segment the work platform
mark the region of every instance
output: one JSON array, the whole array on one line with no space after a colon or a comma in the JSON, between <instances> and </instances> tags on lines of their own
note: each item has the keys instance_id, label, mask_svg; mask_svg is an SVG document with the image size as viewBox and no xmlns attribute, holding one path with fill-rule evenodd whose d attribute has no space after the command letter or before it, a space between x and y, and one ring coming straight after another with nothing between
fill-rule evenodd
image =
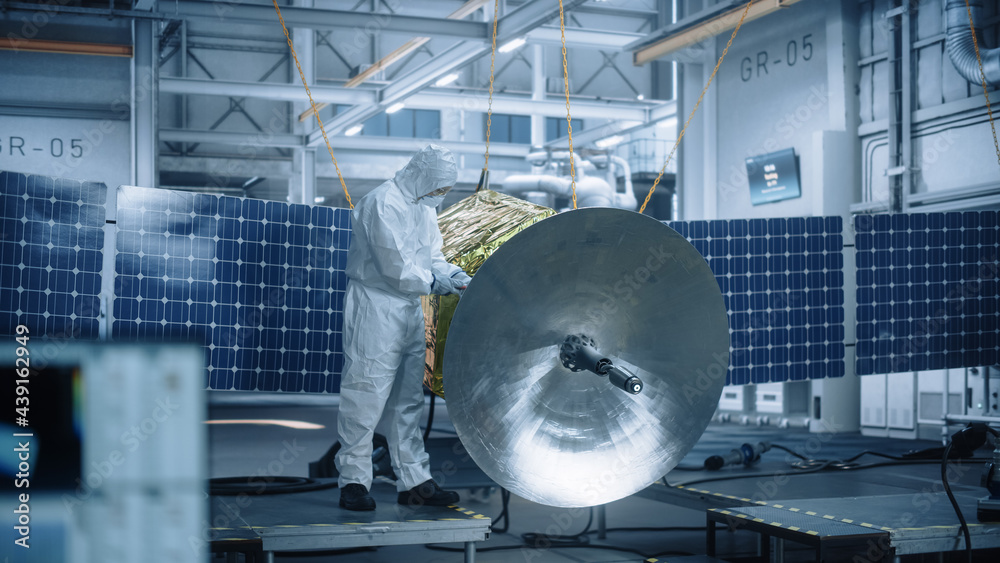
<instances>
[{"instance_id":1,"label":"work platform","mask_svg":"<svg viewBox=\"0 0 1000 563\"><path fill-rule=\"evenodd\" d=\"M956 517L941 490L939 464L878 467L874 469L802 474L788 466L789 454L772 449L760 463L748 468L725 468L717 472L672 470L667 476L670 487L661 482L608 506L605 519L595 510L594 529L611 529L606 539L596 533L590 539L598 545L624 545L654 554L668 549L696 554L706 554L706 534L702 531L652 531L616 532L614 528L705 525L709 508L746 512L750 507L797 508L856 522L851 523L890 541L896 557L906 562L922 559L916 553L964 548ZM863 436L856 433L818 434L800 430L712 423L682 464L699 466L708 456L725 454L744 442L772 441L817 459L844 459L867 449L892 454L942 445L934 441L915 441ZM215 476L249 474L274 452L262 446L294 439L308 451L284 470L283 475L307 475L307 462L319 458L330 446L327 432L264 426L256 430L259 440L245 441L245 427L222 426L211 428L217 447L212 450L212 469ZM483 474L461 464L467 457L454 436L430 439L427 444L434 471L449 467L443 487L460 491L463 506L493 517L501 512L500 494L471 494L473 488L485 493L493 484ZM982 464L965 462L951 466L951 482L969 523L977 561L1000 562L1000 548L982 549L997 545L994 525L979 525L974 500L987 493L978 485ZM486 559L483 548L521 543L521 532L543 532L565 512L513 498L511 508L513 522L510 534L490 533L490 541L476 543L478 559ZM771 542L758 543L758 537L777 538L769 556L778 557L780 535L769 526L756 533L749 524L735 533L717 534L717 559L660 557L659 561L715 561L741 559L758 554ZM373 533L360 544L385 546L377 552L338 554L336 561L361 563L376 560L428 563L461 559L461 555L413 548L417 543L438 542L434 538L394 547ZM213 547L219 552L254 551L262 559L264 535L246 530L239 536L231 530L217 530ZM581 561L643 561L641 557L582 548L567 550L554 548L544 554L546 563ZM325 407L307 408L296 406L268 409L267 418L305 420L333 428L337 410ZM310 503L323 502L313 511L325 518L301 523L337 524L329 516L338 511L339 490L286 495ZM247 526L254 506L272 501L252 494L253 506L239 507L236 497L213 497L213 518L228 513L217 501L222 498L243 516L224 527ZM805 535L783 540L786 562L812 562L817 558ZM394 487L381 483L375 491L380 510L389 508L391 517L378 513L363 521L370 525L382 520L402 521L396 515ZM928 517L924 520L881 519L861 514L865 504L883 503L889 516ZM525 555L521 549L489 552L491 562L524 563ZM259 406L219 411L217 418L261 417ZM449 428L446 410L437 410L434 427L439 437ZM586 513L573 519L565 532L575 533L587 524ZM764 519L760 514L746 514L750 523L756 518L789 526L799 526L787 518ZM908 508L891 507L882 496L913 500ZM818 509L828 499L845 500L844 510ZM732 480L696 483L691 481L720 477L740 477ZM483 526L479 539L486 539L489 520L475 520ZM862 526L861 522L892 528L896 533ZM697 511L668 510L661 502ZM835 544L827 543L823 551L837 555ZM441 509L446 515L432 518L456 517L454 510ZM867 455L860 463L885 461ZM990 454L985 447L976 453L982 458ZM807 531L824 532L812 525ZM408 519L431 519L422 515Z\"/></svg>"},{"instance_id":2,"label":"work platform","mask_svg":"<svg viewBox=\"0 0 1000 563\"><path fill-rule=\"evenodd\" d=\"M475 558L475 542L489 539L491 519L459 506L445 507L413 507L396 504L396 487L387 481L375 480L371 493L377 504L376 510L369 512L352 512L338 507L340 489L331 488L299 493L238 496L211 496L211 521L214 525L229 522L224 526L212 527L211 546L214 553L243 554L247 562L273 562L275 552L300 552L342 550L366 547L456 542L465 544L465 562L472 563Z\"/></svg>"},{"instance_id":3,"label":"work platform","mask_svg":"<svg viewBox=\"0 0 1000 563\"><path fill-rule=\"evenodd\" d=\"M965 543L958 519L941 485L939 462L885 466L856 470L831 470L811 473L790 468L788 462L795 459L785 452L773 450L763 455L762 461L749 467L732 467L717 471L672 471L667 478L640 492L639 496L705 512L708 523L707 554L716 555L715 526L721 524L731 529L750 531L761 535L761 558L781 561L785 540L814 548L817 560L840 560L826 558L831 551L856 554L869 561L891 561L900 556L965 550ZM844 459L867 449L896 455L937 444L922 442L904 442L851 435L820 435L728 427L737 437L708 432L685 461L688 465L705 458L702 452L721 453L714 444L733 444L744 434L753 441L770 440L822 459ZM968 524L974 550L1000 549L1000 524L977 521L977 500L988 493L978 483L984 465L979 461L949 461L948 478ZM857 461L864 464L888 461L871 455ZM980 457L987 455L988 449L978 451Z\"/></svg>"},{"instance_id":4,"label":"work platform","mask_svg":"<svg viewBox=\"0 0 1000 563\"><path fill-rule=\"evenodd\" d=\"M816 549L818 562L824 560L823 555L832 547L847 547L873 561L891 561L895 556L965 550L965 543L955 514L944 493L927 493L926 497L915 498L913 494L849 498L802 499L727 509L711 508L707 513L709 525L708 554L715 555L715 523L721 523L731 528L749 530L763 535L807 545ZM1000 548L1000 524L975 521L977 498L960 492L955 496L964 513L974 515L967 521L972 545L975 549Z\"/></svg>"}]
</instances>

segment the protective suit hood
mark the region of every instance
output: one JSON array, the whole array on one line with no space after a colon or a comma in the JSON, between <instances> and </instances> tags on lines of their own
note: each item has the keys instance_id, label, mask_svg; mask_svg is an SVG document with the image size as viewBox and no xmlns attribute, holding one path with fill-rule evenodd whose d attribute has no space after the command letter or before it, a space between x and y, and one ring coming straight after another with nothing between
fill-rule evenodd
<instances>
[{"instance_id":1,"label":"protective suit hood","mask_svg":"<svg viewBox=\"0 0 1000 563\"><path fill-rule=\"evenodd\" d=\"M394 175L394 182L404 194L406 200L415 204L419 198L432 192L437 189L454 185L457 179L457 162L451 151L439 145L431 144L415 154L407 164Z\"/></svg>"}]
</instances>

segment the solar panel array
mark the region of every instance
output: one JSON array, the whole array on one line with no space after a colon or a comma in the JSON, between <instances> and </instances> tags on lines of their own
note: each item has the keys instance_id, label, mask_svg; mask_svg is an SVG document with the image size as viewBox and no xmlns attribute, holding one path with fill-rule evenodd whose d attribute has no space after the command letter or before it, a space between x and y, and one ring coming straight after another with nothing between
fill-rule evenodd
<instances>
[{"instance_id":1,"label":"solar panel array","mask_svg":"<svg viewBox=\"0 0 1000 563\"><path fill-rule=\"evenodd\" d=\"M722 290L729 318L731 353L727 384L767 383L844 376L843 224L840 216L829 217L679 221L665 223L690 241L706 259Z\"/></svg>"},{"instance_id":2,"label":"solar panel array","mask_svg":"<svg viewBox=\"0 0 1000 563\"><path fill-rule=\"evenodd\" d=\"M96 339L99 335L101 272L103 261L106 189L104 184L0 171L0 323L0 334L13 335L20 323L28 327L29 335L81 339Z\"/></svg>"},{"instance_id":3,"label":"solar panel array","mask_svg":"<svg viewBox=\"0 0 1000 563\"><path fill-rule=\"evenodd\" d=\"M998 250L1000 230L1000 213L993 211L978 212L924 213L855 216L857 279L857 357L856 370L858 375L993 365L998 363Z\"/></svg>"},{"instance_id":4,"label":"solar panel array","mask_svg":"<svg viewBox=\"0 0 1000 563\"><path fill-rule=\"evenodd\" d=\"M209 388L220 389L302 392L337 392L343 359L341 337L343 299L346 288L345 263L350 234L349 210L144 188L121 187L118 196L113 337L119 340L140 340L172 338L201 340L207 347Z\"/></svg>"},{"instance_id":5,"label":"solar panel array","mask_svg":"<svg viewBox=\"0 0 1000 563\"><path fill-rule=\"evenodd\" d=\"M341 337L346 255L350 239L349 210L124 186L119 188L112 337L119 340L195 339L206 343L210 388L299 392L337 392L343 360ZM982 212L876 215L855 217L857 282L857 371L859 375L990 365L998 363L998 248L1000 212ZM728 310L732 352L728 384L775 382L843 376L844 368L843 221L838 217L795 218L667 222L704 255L722 290ZM14 335L17 324L27 324L32 335L98 338L107 189L101 184L0 171L0 334Z\"/></svg>"}]
</instances>

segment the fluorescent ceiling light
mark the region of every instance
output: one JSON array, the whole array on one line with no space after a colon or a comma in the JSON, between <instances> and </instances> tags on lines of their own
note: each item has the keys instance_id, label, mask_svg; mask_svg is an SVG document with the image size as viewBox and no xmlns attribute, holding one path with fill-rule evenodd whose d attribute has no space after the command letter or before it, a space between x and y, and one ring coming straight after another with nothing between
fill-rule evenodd
<instances>
[{"instance_id":1,"label":"fluorescent ceiling light","mask_svg":"<svg viewBox=\"0 0 1000 563\"><path fill-rule=\"evenodd\" d=\"M642 101L644 100L644 95L640 93L640 94L637 95L637 100Z\"/></svg>"},{"instance_id":2,"label":"fluorescent ceiling light","mask_svg":"<svg viewBox=\"0 0 1000 563\"><path fill-rule=\"evenodd\" d=\"M610 137L609 137L596 141L595 145L600 148L608 148L616 145L620 143L624 140L624 137L620 135L615 135Z\"/></svg>"},{"instance_id":3,"label":"fluorescent ceiling light","mask_svg":"<svg viewBox=\"0 0 1000 563\"><path fill-rule=\"evenodd\" d=\"M389 106L385 111L386 114L392 114L402 110L406 105L402 102L398 102Z\"/></svg>"},{"instance_id":4,"label":"fluorescent ceiling light","mask_svg":"<svg viewBox=\"0 0 1000 563\"><path fill-rule=\"evenodd\" d=\"M454 82L459 78L460 74L458 73L451 73L436 81L435 86L440 87L446 86Z\"/></svg>"},{"instance_id":5,"label":"fluorescent ceiling light","mask_svg":"<svg viewBox=\"0 0 1000 563\"><path fill-rule=\"evenodd\" d=\"M361 132L363 128L363 124L359 124L351 127L344 132L345 136L353 136Z\"/></svg>"},{"instance_id":6,"label":"fluorescent ceiling light","mask_svg":"<svg viewBox=\"0 0 1000 563\"><path fill-rule=\"evenodd\" d=\"M235 424L262 425L271 425L297 429L311 429L313 430L326 428L326 426L303 421L268 419L218 419L216 420L207 420L206 424L222 424L231 425Z\"/></svg>"},{"instance_id":7,"label":"fluorescent ceiling light","mask_svg":"<svg viewBox=\"0 0 1000 563\"><path fill-rule=\"evenodd\" d=\"M502 53L507 53L515 50L522 46L526 43L526 38L520 37L512 40L498 48L498 51Z\"/></svg>"},{"instance_id":8,"label":"fluorescent ceiling light","mask_svg":"<svg viewBox=\"0 0 1000 563\"><path fill-rule=\"evenodd\" d=\"M314 198L314 203L320 204L321 203L325 202L325 199L327 199L323 196L317 196L315 197Z\"/></svg>"}]
</instances>

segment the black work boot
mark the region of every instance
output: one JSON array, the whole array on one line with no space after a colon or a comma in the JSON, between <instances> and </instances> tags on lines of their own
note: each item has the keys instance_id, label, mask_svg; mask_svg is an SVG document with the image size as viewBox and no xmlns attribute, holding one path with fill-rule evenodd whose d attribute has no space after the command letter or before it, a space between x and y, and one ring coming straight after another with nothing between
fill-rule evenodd
<instances>
[{"instance_id":1,"label":"black work boot","mask_svg":"<svg viewBox=\"0 0 1000 563\"><path fill-rule=\"evenodd\" d=\"M398 493L398 503L403 505L416 506L426 505L433 506L450 506L458 503L460 498L457 492L453 491L447 491L440 488L434 480L429 480L407 491Z\"/></svg>"},{"instance_id":2,"label":"black work boot","mask_svg":"<svg viewBox=\"0 0 1000 563\"><path fill-rule=\"evenodd\" d=\"M373 511L376 507L375 501L370 495L367 489L361 484L352 483L344 486L341 490L339 505L347 510L356 511Z\"/></svg>"}]
</instances>

